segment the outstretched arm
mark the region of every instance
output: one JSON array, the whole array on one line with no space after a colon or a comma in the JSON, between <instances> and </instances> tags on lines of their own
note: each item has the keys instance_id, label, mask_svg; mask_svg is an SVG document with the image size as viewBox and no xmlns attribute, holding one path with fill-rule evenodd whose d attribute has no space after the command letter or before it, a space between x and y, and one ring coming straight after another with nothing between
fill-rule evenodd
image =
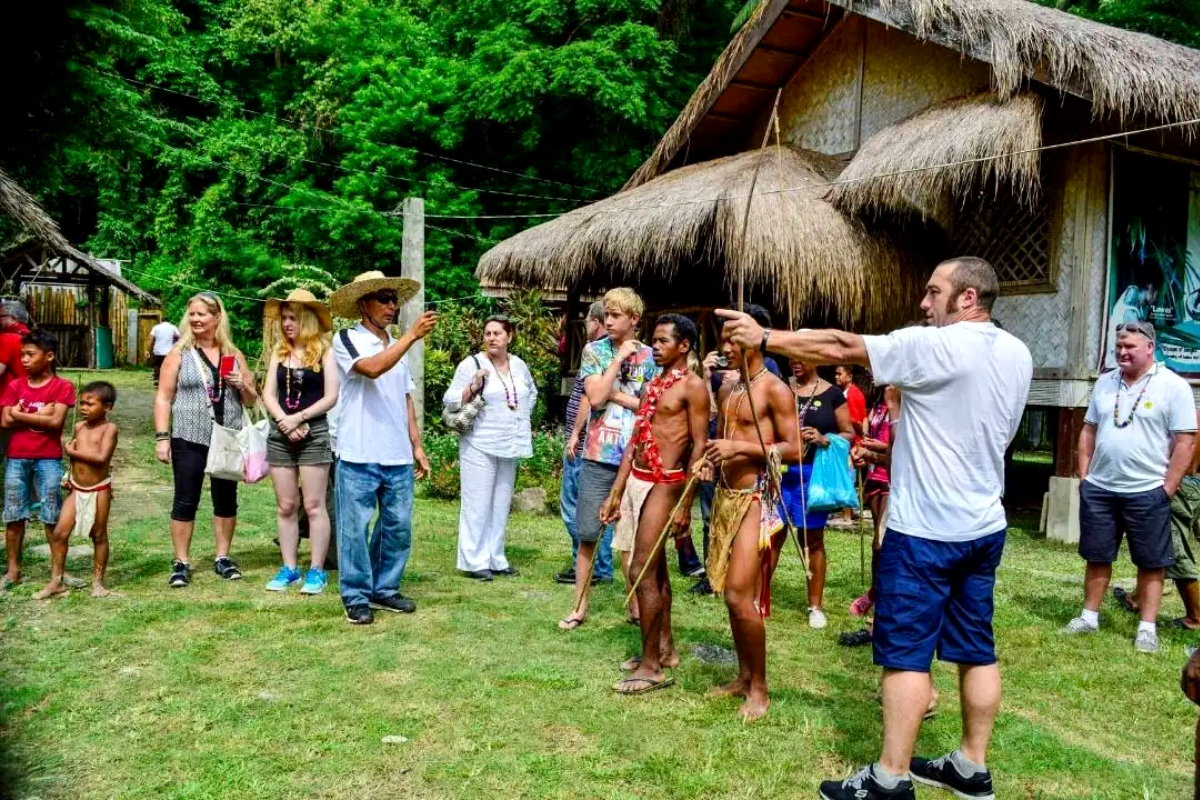
<instances>
[{"instance_id":1,"label":"outstretched arm","mask_svg":"<svg viewBox=\"0 0 1200 800\"><path fill-rule=\"evenodd\" d=\"M838 330L804 330L795 332L774 330L768 332L747 315L740 312L729 310L717 310L717 315L728 319L726 329L735 343L747 350L762 350L766 336L766 351L814 365L852 364L870 366L867 350L862 336Z\"/></svg>"}]
</instances>

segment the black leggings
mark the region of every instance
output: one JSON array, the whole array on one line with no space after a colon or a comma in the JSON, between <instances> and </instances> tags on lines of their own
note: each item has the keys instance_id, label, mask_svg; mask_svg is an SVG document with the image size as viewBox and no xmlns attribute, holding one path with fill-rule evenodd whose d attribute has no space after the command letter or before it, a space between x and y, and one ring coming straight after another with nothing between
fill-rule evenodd
<instances>
[{"instance_id":1,"label":"black leggings","mask_svg":"<svg viewBox=\"0 0 1200 800\"><path fill-rule=\"evenodd\" d=\"M172 465L174 477L174 497L171 515L172 520L184 522L194 522L205 475L205 467L209 448L205 445L196 444L179 438L171 438ZM210 492L212 500L214 518L235 518L237 514L237 482L213 477L210 481Z\"/></svg>"}]
</instances>

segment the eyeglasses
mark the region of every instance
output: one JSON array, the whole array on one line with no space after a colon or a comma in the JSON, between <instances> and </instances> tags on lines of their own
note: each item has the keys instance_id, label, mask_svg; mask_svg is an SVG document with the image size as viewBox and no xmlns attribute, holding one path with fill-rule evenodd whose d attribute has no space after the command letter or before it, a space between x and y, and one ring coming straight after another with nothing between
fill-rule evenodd
<instances>
[{"instance_id":1,"label":"eyeglasses","mask_svg":"<svg viewBox=\"0 0 1200 800\"><path fill-rule=\"evenodd\" d=\"M1121 323L1116 326L1115 330L1118 334L1122 332L1136 333L1145 337L1151 341L1155 341L1155 329L1151 323L1142 321L1136 321L1134 322Z\"/></svg>"},{"instance_id":2,"label":"eyeglasses","mask_svg":"<svg viewBox=\"0 0 1200 800\"><path fill-rule=\"evenodd\" d=\"M398 304L398 294L393 291L379 291L367 296L365 299L374 301L384 305L393 305Z\"/></svg>"}]
</instances>

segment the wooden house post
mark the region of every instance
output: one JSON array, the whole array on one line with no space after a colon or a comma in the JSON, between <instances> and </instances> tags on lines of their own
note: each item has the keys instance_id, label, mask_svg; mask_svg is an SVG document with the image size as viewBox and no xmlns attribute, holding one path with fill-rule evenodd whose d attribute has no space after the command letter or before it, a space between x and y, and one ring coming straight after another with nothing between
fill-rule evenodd
<instances>
[{"instance_id":1,"label":"wooden house post","mask_svg":"<svg viewBox=\"0 0 1200 800\"><path fill-rule=\"evenodd\" d=\"M425 303L424 276L424 243L425 231L423 198L411 197L404 199L402 207L403 219L403 231L401 261L401 276L418 282L421 287L411 301L399 310L399 322L404 330L411 328L423 312ZM424 385L424 343L419 341L407 352L406 359L416 387L414 402L419 426L423 431L425 402Z\"/></svg>"},{"instance_id":2,"label":"wooden house post","mask_svg":"<svg viewBox=\"0 0 1200 800\"><path fill-rule=\"evenodd\" d=\"M93 369L98 366L97 355L98 339L97 334L96 297L94 273L89 268L87 280L87 307L89 332L86 338L89 344L89 351L85 362L88 367Z\"/></svg>"}]
</instances>

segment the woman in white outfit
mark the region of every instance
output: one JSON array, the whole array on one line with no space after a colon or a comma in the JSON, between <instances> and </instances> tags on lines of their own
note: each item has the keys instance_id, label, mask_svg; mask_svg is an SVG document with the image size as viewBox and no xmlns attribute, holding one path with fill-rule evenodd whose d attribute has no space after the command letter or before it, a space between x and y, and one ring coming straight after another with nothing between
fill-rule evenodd
<instances>
[{"instance_id":1,"label":"woman in white outfit","mask_svg":"<svg viewBox=\"0 0 1200 800\"><path fill-rule=\"evenodd\" d=\"M504 316L493 316L486 321L484 329L484 351L461 362L444 397L444 404L453 411L460 408L481 392L485 402L471 429L460 441L461 498L457 566L468 577L482 581L491 581L494 575L517 575L505 557L505 534L519 459L532 456L531 413L537 398L536 385L526 363L508 352L515 326Z\"/></svg>"}]
</instances>

